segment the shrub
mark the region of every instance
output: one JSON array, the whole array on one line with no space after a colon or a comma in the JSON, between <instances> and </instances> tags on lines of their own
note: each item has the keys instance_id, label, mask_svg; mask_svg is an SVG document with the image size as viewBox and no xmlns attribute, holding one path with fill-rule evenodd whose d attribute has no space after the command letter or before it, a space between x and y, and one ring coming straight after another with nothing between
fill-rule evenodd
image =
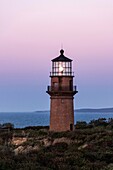
<instances>
[{"instance_id":1,"label":"shrub","mask_svg":"<svg viewBox=\"0 0 113 170\"><path fill-rule=\"evenodd\" d=\"M77 121L75 127L77 129L82 129L87 128L87 123L84 121Z\"/></svg>"}]
</instances>

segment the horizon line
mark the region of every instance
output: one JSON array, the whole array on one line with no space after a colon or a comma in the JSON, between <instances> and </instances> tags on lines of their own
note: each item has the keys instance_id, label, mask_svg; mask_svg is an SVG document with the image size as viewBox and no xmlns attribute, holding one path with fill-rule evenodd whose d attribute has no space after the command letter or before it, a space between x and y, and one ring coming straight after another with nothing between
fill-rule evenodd
<instances>
[{"instance_id":1,"label":"horizon line","mask_svg":"<svg viewBox=\"0 0 113 170\"><path fill-rule=\"evenodd\" d=\"M25 113L38 112L49 112L51 110L36 110L34 111L0 111L0 113L8 113L6 112L10 113L12 112L15 113L13 112ZM89 109L94 110L108 109L113 109L113 105L112 107L102 107L96 108L92 108L88 107L90 108L86 107L87 108L83 107L85 108L80 108L74 109L74 111L83 110L91 110Z\"/></svg>"}]
</instances>

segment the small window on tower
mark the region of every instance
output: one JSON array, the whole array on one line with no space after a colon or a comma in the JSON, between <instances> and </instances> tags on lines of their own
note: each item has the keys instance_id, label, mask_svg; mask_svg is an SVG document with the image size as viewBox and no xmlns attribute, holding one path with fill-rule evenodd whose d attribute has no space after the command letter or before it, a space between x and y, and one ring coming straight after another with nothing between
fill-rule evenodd
<instances>
[{"instance_id":1,"label":"small window on tower","mask_svg":"<svg viewBox=\"0 0 113 170\"><path fill-rule=\"evenodd\" d=\"M53 82L53 86L56 87L58 87L58 83L57 82Z\"/></svg>"},{"instance_id":2,"label":"small window on tower","mask_svg":"<svg viewBox=\"0 0 113 170\"><path fill-rule=\"evenodd\" d=\"M62 98L61 101L62 105L64 102L64 100Z\"/></svg>"}]
</instances>

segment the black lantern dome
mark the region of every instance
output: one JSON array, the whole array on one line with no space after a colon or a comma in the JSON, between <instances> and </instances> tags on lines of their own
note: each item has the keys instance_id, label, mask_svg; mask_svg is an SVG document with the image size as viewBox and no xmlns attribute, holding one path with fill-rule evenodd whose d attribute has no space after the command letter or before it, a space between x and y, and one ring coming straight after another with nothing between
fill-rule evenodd
<instances>
[{"instance_id":1,"label":"black lantern dome","mask_svg":"<svg viewBox=\"0 0 113 170\"><path fill-rule=\"evenodd\" d=\"M72 60L64 56L64 51L62 48L60 51L60 56L59 56L52 60L52 71L50 75L51 76L73 76L72 69Z\"/></svg>"}]
</instances>

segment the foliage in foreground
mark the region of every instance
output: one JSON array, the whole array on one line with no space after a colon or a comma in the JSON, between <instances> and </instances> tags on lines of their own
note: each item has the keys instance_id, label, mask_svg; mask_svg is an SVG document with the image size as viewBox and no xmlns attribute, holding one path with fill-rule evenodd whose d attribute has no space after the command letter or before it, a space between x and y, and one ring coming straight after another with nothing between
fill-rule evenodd
<instances>
[{"instance_id":1,"label":"foliage in foreground","mask_svg":"<svg viewBox=\"0 0 113 170\"><path fill-rule=\"evenodd\" d=\"M113 170L113 119L105 120L107 119L97 119L99 120L94 120L88 123L84 122L77 122L74 132L65 132L57 133L49 132L47 127L42 129L38 128L33 128L31 127L23 129L11 129L10 131L6 129L5 131L0 130L0 170L14 170L12 169L21 170L77 170ZM27 135L28 141L24 143L24 147L32 146L37 145L41 140L49 138L53 142L59 139L65 138L65 141L60 141L45 147L42 143L39 150L31 150L28 152L15 155L14 150L15 146L10 142L14 136L21 137Z\"/></svg>"}]
</instances>

